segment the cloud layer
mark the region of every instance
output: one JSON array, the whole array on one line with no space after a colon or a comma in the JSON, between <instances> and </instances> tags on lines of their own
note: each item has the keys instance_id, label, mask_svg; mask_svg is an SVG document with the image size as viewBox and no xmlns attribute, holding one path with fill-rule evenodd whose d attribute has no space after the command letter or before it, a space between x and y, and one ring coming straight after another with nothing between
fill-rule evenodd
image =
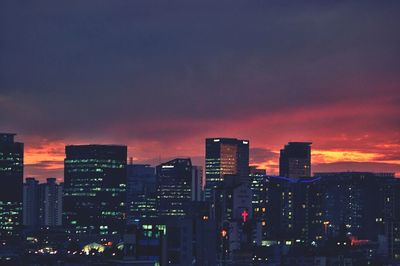
<instances>
[{"instance_id":1,"label":"cloud layer","mask_svg":"<svg viewBox=\"0 0 400 266\"><path fill-rule=\"evenodd\" d=\"M354 166L380 171L387 170L399 173L400 118L400 36L398 32L400 3L396 1L333 2L321 4L262 1L202 1L198 3L178 1L118 1L81 1L28 3L23 1L1 1L0 7L0 130L18 132L20 140L26 143L26 175L55 176L62 179L62 162L64 145L74 143L119 143L128 145L130 155L137 161L157 162L160 157L191 156L200 164L204 153L204 137L227 136L251 139L252 163L267 167L269 171L276 171L277 152L288 141L313 141L315 168L345 170Z\"/></svg>"}]
</instances>

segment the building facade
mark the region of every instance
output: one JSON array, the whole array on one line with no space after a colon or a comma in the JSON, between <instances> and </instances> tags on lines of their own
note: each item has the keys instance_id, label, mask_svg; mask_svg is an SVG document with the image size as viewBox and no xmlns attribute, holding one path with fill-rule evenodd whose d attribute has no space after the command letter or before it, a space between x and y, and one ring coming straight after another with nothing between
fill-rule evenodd
<instances>
[{"instance_id":1,"label":"building facade","mask_svg":"<svg viewBox=\"0 0 400 266\"><path fill-rule=\"evenodd\" d=\"M136 219L152 217L157 217L156 204L156 179L155 168L147 164L132 164L132 163L127 166L128 175L127 173L127 193L128 223L132 225Z\"/></svg>"},{"instance_id":2,"label":"building facade","mask_svg":"<svg viewBox=\"0 0 400 266\"><path fill-rule=\"evenodd\" d=\"M109 235L115 235L123 231L125 224L126 209L125 205L126 199L126 183L127 147L115 145L74 145L70 146L66 146L66 153L64 173L64 211L63 216L64 224L71 234L90 234L106 236Z\"/></svg>"},{"instance_id":3,"label":"building facade","mask_svg":"<svg viewBox=\"0 0 400 266\"><path fill-rule=\"evenodd\" d=\"M0 133L0 179L2 184L0 187L0 240L12 238L19 234L19 229L22 223L23 177L23 165L24 147L23 143L15 142L14 140L15 134L4 133Z\"/></svg>"},{"instance_id":4,"label":"building facade","mask_svg":"<svg viewBox=\"0 0 400 266\"><path fill-rule=\"evenodd\" d=\"M284 177L299 178L307 177L311 177L311 142L290 142L280 151L279 168L279 175Z\"/></svg>"},{"instance_id":5,"label":"building facade","mask_svg":"<svg viewBox=\"0 0 400 266\"><path fill-rule=\"evenodd\" d=\"M182 216L187 214L192 198L192 189L193 171L191 160L188 158L178 158L156 166L157 184L157 208L159 216Z\"/></svg>"},{"instance_id":6,"label":"building facade","mask_svg":"<svg viewBox=\"0 0 400 266\"><path fill-rule=\"evenodd\" d=\"M225 175L236 175L240 177L243 182L249 182L249 140L242 140L231 138L207 138L206 143L205 170L206 174L205 195L206 200L211 200L212 196L212 193L218 185L222 184Z\"/></svg>"},{"instance_id":7,"label":"building facade","mask_svg":"<svg viewBox=\"0 0 400 266\"><path fill-rule=\"evenodd\" d=\"M55 178L48 178L46 183L40 183L34 178L27 178L24 184L23 193L23 225L30 229L34 230L44 226L49 227L62 226L62 206L63 184L58 184Z\"/></svg>"}]
</instances>

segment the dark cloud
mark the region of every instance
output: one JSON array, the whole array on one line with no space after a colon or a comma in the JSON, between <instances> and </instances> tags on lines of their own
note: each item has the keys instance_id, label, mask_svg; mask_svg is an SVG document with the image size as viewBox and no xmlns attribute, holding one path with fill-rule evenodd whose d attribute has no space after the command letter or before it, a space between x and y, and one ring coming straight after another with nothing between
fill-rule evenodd
<instances>
[{"instance_id":1,"label":"dark cloud","mask_svg":"<svg viewBox=\"0 0 400 266\"><path fill-rule=\"evenodd\" d=\"M380 95L382 91L393 92L393 88L381 88L382 80L386 83L398 81L399 61L395 59L399 54L400 37L397 33L399 3L389 1L384 4L362 3L332 3L326 6L315 4L292 4L234 1L190 3L147 1L91 1L57 4L53 2L29 3L14 1L4 1L1 10L1 94L12 104L20 106L15 116L2 118L5 124L16 129L40 134L51 128L59 134L82 134L129 121L133 128L138 128L135 124L150 120L157 122L161 120L227 118L233 115L246 115L303 106L329 104L345 97L355 99Z\"/></svg>"},{"instance_id":2,"label":"dark cloud","mask_svg":"<svg viewBox=\"0 0 400 266\"><path fill-rule=\"evenodd\" d=\"M289 140L312 139L317 148L331 149L345 146L357 150L374 149L372 142L395 142L398 137L395 132L399 132L400 37L398 33L400 2L391 0L383 2L369 1L355 2L333 1L323 3L272 1L205 1L197 2L141 0L135 1L47 1L33 2L0 0L0 130L19 132L31 148L40 137L50 143L115 142L128 144L136 157L149 160L159 154L201 156L204 138L211 135L225 135L250 138L255 147L267 147L275 150ZM263 161L271 156L270 151L254 149L253 161ZM354 140L365 135L371 136L366 140ZM347 140L337 138L346 134Z\"/></svg>"}]
</instances>

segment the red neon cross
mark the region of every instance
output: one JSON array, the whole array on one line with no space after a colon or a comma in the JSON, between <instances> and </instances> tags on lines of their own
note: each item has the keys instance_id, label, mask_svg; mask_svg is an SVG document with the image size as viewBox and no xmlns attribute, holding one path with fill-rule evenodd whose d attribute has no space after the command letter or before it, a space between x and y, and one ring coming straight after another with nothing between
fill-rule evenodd
<instances>
[{"instance_id":1,"label":"red neon cross","mask_svg":"<svg viewBox=\"0 0 400 266\"><path fill-rule=\"evenodd\" d=\"M248 215L249 215L247 211L245 210L244 210L241 215L243 217L243 221L246 222Z\"/></svg>"}]
</instances>

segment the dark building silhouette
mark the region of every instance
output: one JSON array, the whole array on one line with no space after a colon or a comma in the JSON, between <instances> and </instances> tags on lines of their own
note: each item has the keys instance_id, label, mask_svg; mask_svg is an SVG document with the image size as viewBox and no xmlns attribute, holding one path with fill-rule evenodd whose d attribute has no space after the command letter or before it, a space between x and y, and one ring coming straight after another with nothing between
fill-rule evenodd
<instances>
[{"instance_id":1,"label":"dark building silhouette","mask_svg":"<svg viewBox=\"0 0 400 266\"><path fill-rule=\"evenodd\" d=\"M324 195L322 203L322 217L329 225L329 233L337 233L344 224L350 234L360 239L376 240L379 234L384 235L388 228L392 223L396 224L400 217L400 180L395 178L394 174L388 173L354 172L336 172L332 173L316 173L315 175L321 177L320 186L320 191Z\"/></svg>"},{"instance_id":2,"label":"dark building silhouette","mask_svg":"<svg viewBox=\"0 0 400 266\"><path fill-rule=\"evenodd\" d=\"M132 224L128 226L123 238L123 260L113 263L116 265L167 265L167 255L166 232L167 234L166 226L162 224L139 224L141 225Z\"/></svg>"},{"instance_id":3,"label":"dark building silhouette","mask_svg":"<svg viewBox=\"0 0 400 266\"><path fill-rule=\"evenodd\" d=\"M33 178L27 178L24 184L23 193L23 225L31 229L37 229L41 226L62 226L62 206L63 184L58 184L55 178L48 178L46 183L39 184L39 182Z\"/></svg>"},{"instance_id":4,"label":"dark building silhouette","mask_svg":"<svg viewBox=\"0 0 400 266\"><path fill-rule=\"evenodd\" d=\"M223 182L225 175L235 175L239 176L242 182L249 183L249 140L240 140L233 138L207 138L206 143L205 170L206 174L205 195L206 200L210 200L212 196L212 191Z\"/></svg>"},{"instance_id":5,"label":"dark building silhouette","mask_svg":"<svg viewBox=\"0 0 400 266\"><path fill-rule=\"evenodd\" d=\"M190 204L192 200L192 190L197 188L192 188L193 174L193 169L191 161L189 158L178 158L156 166L157 184L157 208L159 216L179 216L186 215Z\"/></svg>"},{"instance_id":6,"label":"dark building silhouette","mask_svg":"<svg viewBox=\"0 0 400 266\"><path fill-rule=\"evenodd\" d=\"M138 259L145 260L151 259L148 254L153 254L164 252L166 257L166 263L162 263L162 257L158 255L150 255L159 260L161 265L167 265L180 266L193 265L212 266L217 265L216 258L216 230L214 221L207 219L199 219L195 217L183 216L171 216L165 217L145 219L141 220L137 227L143 232L139 237L137 241L138 242L137 253L139 254ZM158 247L161 240L155 240L154 238L161 238L163 246L161 251ZM150 241L146 240L150 237L154 239Z\"/></svg>"},{"instance_id":7,"label":"dark building silhouette","mask_svg":"<svg viewBox=\"0 0 400 266\"><path fill-rule=\"evenodd\" d=\"M127 196L128 218L128 222L129 224L133 223L135 219L151 217L157 217L156 206L156 179L155 168L147 164L129 164L127 167Z\"/></svg>"},{"instance_id":8,"label":"dark building silhouette","mask_svg":"<svg viewBox=\"0 0 400 266\"><path fill-rule=\"evenodd\" d=\"M279 168L279 176L298 178L307 177L311 177L311 142L290 142L280 151Z\"/></svg>"},{"instance_id":9,"label":"dark building silhouette","mask_svg":"<svg viewBox=\"0 0 400 266\"><path fill-rule=\"evenodd\" d=\"M64 224L72 234L98 234L104 236L117 234L122 232L125 224L125 219L126 209L125 205L126 199L126 181L127 147L115 145L74 145L70 146L66 146L66 154L64 174Z\"/></svg>"},{"instance_id":10,"label":"dark building silhouette","mask_svg":"<svg viewBox=\"0 0 400 266\"><path fill-rule=\"evenodd\" d=\"M267 225L267 233L269 238L274 240L289 241L299 241L305 245L310 245L311 242L322 239L323 223L320 203L323 195L320 193L318 185L320 180L319 178L294 178L278 177L270 176L268 184L268 192L267 215L266 219Z\"/></svg>"},{"instance_id":11,"label":"dark building silhouette","mask_svg":"<svg viewBox=\"0 0 400 266\"><path fill-rule=\"evenodd\" d=\"M40 201L41 201L39 197L40 193L39 181L34 178L26 178L25 182L23 186L23 225L31 229L35 229L39 227L43 216L42 212L44 211L40 209Z\"/></svg>"},{"instance_id":12,"label":"dark building silhouette","mask_svg":"<svg viewBox=\"0 0 400 266\"><path fill-rule=\"evenodd\" d=\"M6 239L19 235L19 228L22 222L22 199L23 177L23 165L24 147L23 143L15 142L13 137L17 134L0 133L0 179L1 183L0 190L0 239Z\"/></svg>"}]
</instances>

